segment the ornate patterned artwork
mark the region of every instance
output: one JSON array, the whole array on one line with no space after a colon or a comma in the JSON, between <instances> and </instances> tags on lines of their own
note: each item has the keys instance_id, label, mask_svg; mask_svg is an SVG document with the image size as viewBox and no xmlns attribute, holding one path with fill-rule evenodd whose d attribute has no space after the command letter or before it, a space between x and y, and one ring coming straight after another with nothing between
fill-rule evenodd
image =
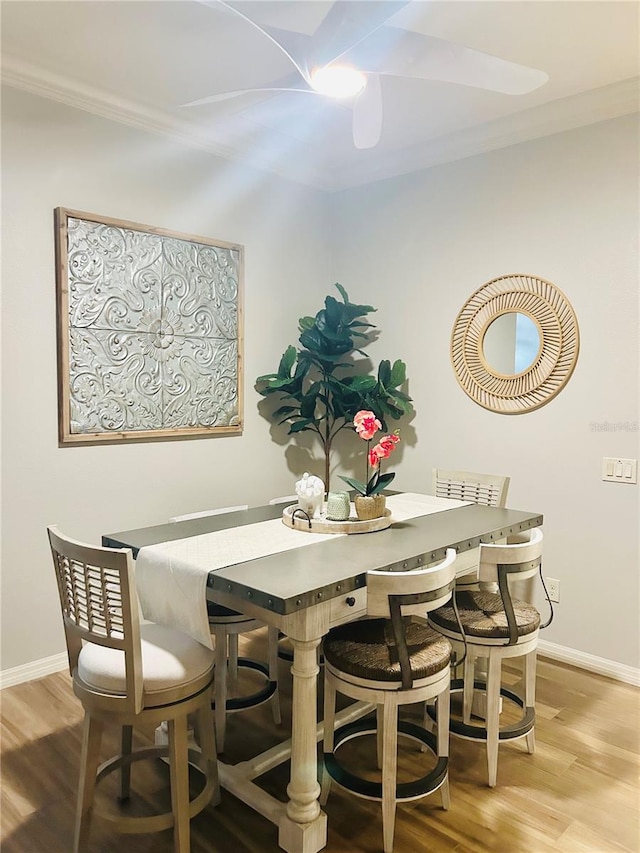
<instances>
[{"instance_id":1,"label":"ornate patterned artwork","mask_svg":"<svg viewBox=\"0 0 640 853\"><path fill-rule=\"evenodd\" d=\"M179 438L241 433L241 298L243 247L60 208L56 209L60 444L73 444L140 439Z\"/></svg>"}]
</instances>

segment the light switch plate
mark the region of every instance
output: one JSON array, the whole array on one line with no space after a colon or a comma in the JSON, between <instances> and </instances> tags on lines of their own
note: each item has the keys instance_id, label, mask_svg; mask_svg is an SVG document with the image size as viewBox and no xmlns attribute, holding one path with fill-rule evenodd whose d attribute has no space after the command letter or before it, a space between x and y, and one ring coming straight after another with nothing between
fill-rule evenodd
<instances>
[{"instance_id":1,"label":"light switch plate","mask_svg":"<svg viewBox=\"0 0 640 853\"><path fill-rule=\"evenodd\" d=\"M610 482L636 484L637 482L637 460L614 457L603 457L602 470L602 480Z\"/></svg>"}]
</instances>

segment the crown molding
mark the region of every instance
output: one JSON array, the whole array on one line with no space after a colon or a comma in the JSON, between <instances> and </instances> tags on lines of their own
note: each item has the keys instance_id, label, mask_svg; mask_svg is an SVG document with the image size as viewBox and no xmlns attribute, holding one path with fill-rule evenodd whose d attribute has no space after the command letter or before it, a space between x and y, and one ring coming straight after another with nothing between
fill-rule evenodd
<instances>
[{"instance_id":1,"label":"crown molding","mask_svg":"<svg viewBox=\"0 0 640 853\"><path fill-rule=\"evenodd\" d=\"M371 159L366 165L353 162L341 167L323 169L309 163L313 158L310 149L293 156L288 135L269 129L270 136L279 135L283 150L289 151L286 158L260 161L254 148L234 142L232 146L213 130L200 128L194 124L177 120L165 113L122 98L63 76L46 71L40 67L3 54L1 71L3 84L124 124L167 137L183 145L298 183L326 191L337 191L429 168L572 129L638 112L640 78L633 78L557 100L472 128L437 138L401 151ZM251 137L266 131L261 126L240 117L235 117Z\"/></svg>"},{"instance_id":2,"label":"crown molding","mask_svg":"<svg viewBox=\"0 0 640 853\"><path fill-rule=\"evenodd\" d=\"M283 164L276 161L261 162L254 148L243 147L235 141L232 145L226 142L212 129L201 129L196 125L189 122L177 120L160 110L154 109L116 96L104 90L89 86L67 77L53 73L31 63L3 54L0 76L2 84L123 124L172 139L180 144L262 171L271 173L290 181L321 189L327 189L324 172L311 167L305 162L289 157ZM237 116L236 123L241 124L249 137L266 131L259 125ZM283 149L290 146L289 136L280 133ZM268 130L272 138L279 131Z\"/></svg>"},{"instance_id":3,"label":"crown molding","mask_svg":"<svg viewBox=\"0 0 640 853\"><path fill-rule=\"evenodd\" d=\"M425 169L599 122L639 112L640 108L640 78L636 77L560 99L466 130L440 137L412 148L404 149L378 163L374 173L371 165L359 168L357 164L334 170L332 190L344 189Z\"/></svg>"}]
</instances>

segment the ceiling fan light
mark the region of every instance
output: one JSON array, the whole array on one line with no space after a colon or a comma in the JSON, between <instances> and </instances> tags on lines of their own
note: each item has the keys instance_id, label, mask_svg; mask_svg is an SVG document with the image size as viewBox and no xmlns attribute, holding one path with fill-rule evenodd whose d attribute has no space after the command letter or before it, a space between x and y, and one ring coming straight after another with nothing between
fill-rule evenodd
<instances>
[{"instance_id":1,"label":"ceiling fan light","mask_svg":"<svg viewBox=\"0 0 640 853\"><path fill-rule=\"evenodd\" d=\"M349 66L335 65L330 65L313 70L310 80L312 88L319 93L338 99L353 97L363 91L366 85L366 78L363 73Z\"/></svg>"}]
</instances>

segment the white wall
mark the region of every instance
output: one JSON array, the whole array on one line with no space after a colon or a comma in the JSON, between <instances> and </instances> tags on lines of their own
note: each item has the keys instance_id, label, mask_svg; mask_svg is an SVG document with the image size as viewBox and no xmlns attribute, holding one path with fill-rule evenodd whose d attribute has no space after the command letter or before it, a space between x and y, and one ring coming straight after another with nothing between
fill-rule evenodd
<instances>
[{"instance_id":1,"label":"white wall","mask_svg":"<svg viewBox=\"0 0 640 853\"><path fill-rule=\"evenodd\" d=\"M638 457L638 120L633 115L335 195L333 213L334 276L379 309L375 319L382 332L372 354L406 360L416 415L411 429L403 428L406 445L394 485L418 490L428 486L433 465L508 474L512 479L508 505L545 514L545 575L561 580L561 599L554 624L544 633L544 640L638 668L638 487L601 482L601 456ZM458 386L449 362L449 339L455 316L473 291L491 278L510 273L530 273L554 282L572 302L580 325L581 349L575 373L563 391L545 407L528 414L508 417L492 413L473 403ZM635 430L595 431L591 424L628 424Z\"/></svg>"},{"instance_id":2,"label":"white wall","mask_svg":"<svg viewBox=\"0 0 640 853\"><path fill-rule=\"evenodd\" d=\"M544 512L546 537L545 572L561 580L561 602L554 625L544 634L548 641L626 665L638 667L638 488L600 482L601 456L638 457L638 432L591 430L591 424L638 422L637 125L632 117L601 124L329 197L177 145L169 141L8 89L2 103L3 304L2 463L2 670L58 654L65 649L44 527L53 522L80 539L98 542L102 533L159 522L173 514L228 503L261 503L273 494L290 494L294 473L307 466L304 451L276 436L258 413L253 379L274 369L286 344L296 342L296 318L317 309L332 281L341 280L355 301L375 304L381 340L370 349L374 358L405 358L417 417L402 428L403 450L396 455L397 487L427 489L433 465L511 474L510 506ZM55 306L53 210L58 205L243 243L246 247L245 330L245 431L243 437L61 449L57 445ZM538 411L513 418L481 410L459 389L449 363L449 335L457 311L473 290L494 276L525 271L551 280L567 294L578 316L582 341L576 372L560 396Z\"/></svg>"},{"instance_id":3,"label":"white wall","mask_svg":"<svg viewBox=\"0 0 640 853\"><path fill-rule=\"evenodd\" d=\"M310 311L330 285L324 194L185 148L163 139L7 88L2 100L3 326L2 427L2 670L58 654L65 648L45 527L54 522L77 539L99 543L101 534L161 522L173 514L228 504L263 503L273 494L290 494L294 478L282 446L270 441L270 424L258 414L255 377L275 370L285 345L296 341L297 318ZM245 428L243 436L114 446L58 448L53 208L61 206L245 244Z\"/></svg>"}]
</instances>

